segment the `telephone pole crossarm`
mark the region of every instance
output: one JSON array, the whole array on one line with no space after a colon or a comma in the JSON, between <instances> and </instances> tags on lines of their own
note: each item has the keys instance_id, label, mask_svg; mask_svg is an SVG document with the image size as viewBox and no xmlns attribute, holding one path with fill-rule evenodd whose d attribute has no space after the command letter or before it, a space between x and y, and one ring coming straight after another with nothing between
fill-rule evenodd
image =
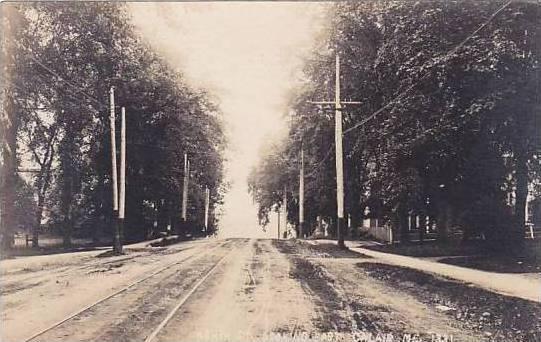
<instances>
[{"instance_id":1,"label":"telephone pole crossarm","mask_svg":"<svg viewBox=\"0 0 541 342\"><path fill-rule=\"evenodd\" d=\"M321 105L330 105L334 106L335 104L335 102L333 101L307 101L307 103Z\"/></svg>"},{"instance_id":2,"label":"telephone pole crossarm","mask_svg":"<svg viewBox=\"0 0 541 342\"><path fill-rule=\"evenodd\" d=\"M307 103L319 105L328 105L335 106L337 102L333 101L307 101ZM340 101L340 104L343 105L359 105L364 103L360 101L359 101Z\"/></svg>"}]
</instances>

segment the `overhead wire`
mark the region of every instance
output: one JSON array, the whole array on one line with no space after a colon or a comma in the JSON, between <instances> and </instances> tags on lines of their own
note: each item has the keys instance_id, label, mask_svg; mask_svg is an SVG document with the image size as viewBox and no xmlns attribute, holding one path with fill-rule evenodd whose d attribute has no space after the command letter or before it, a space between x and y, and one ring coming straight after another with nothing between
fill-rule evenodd
<instances>
[{"instance_id":1,"label":"overhead wire","mask_svg":"<svg viewBox=\"0 0 541 342\"><path fill-rule=\"evenodd\" d=\"M362 126L377 116L386 109L386 108L395 103L408 93L412 89L422 81L427 78L430 74L431 67L434 67L438 62L430 66L428 62L420 68L426 68L428 71L420 78L402 91L386 104L358 123L348 129L344 130L343 135L345 135L354 130ZM484 28L515 0L509 0L489 17L489 18L463 40L446 53L438 60L440 61L447 62L452 55L453 55ZM432 57L431 61L434 61Z\"/></svg>"},{"instance_id":2,"label":"overhead wire","mask_svg":"<svg viewBox=\"0 0 541 342\"><path fill-rule=\"evenodd\" d=\"M428 62L421 67L425 67L429 70L420 78L398 94L391 100L361 121L353 126L343 131L342 136L343 136L363 126L368 122L376 117L393 104L394 104L403 97L418 84L429 76L430 76L430 68L438 64L426 65ZM515 0L509 0L497 10L490 15L488 19L483 22L480 26L459 43L438 59L438 62L447 62L452 55L453 55L470 40L482 30ZM330 147L325 156L317 165L311 173L307 175L307 177L317 173L326 160L328 159L335 144L333 143ZM434 61L432 57L431 61Z\"/></svg>"},{"instance_id":3,"label":"overhead wire","mask_svg":"<svg viewBox=\"0 0 541 342\"><path fill-rule=\"evenodd\" d=\"M60 80L76 90L78 94L80 93L97 104L106 108L109 107L97 99L93 96L87 93L84 88L80 87L69 81L60 75L54 70L43 63L34 56L33 55L31 49L26 48L29 50L28 57L38 65L51 74L55 76Z\"/></svg>"}]
</instances>

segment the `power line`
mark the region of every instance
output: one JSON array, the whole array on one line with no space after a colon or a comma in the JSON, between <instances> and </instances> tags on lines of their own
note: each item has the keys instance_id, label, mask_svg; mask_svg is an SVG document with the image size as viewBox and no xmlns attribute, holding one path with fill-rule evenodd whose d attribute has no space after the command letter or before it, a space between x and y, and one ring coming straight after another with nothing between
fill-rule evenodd
<instances>
[{"instance_id":1,"label":"power line","mask_svg":"<svg viewBox=\"0 0 541 342\"><path fill-rule=\"evenodd\" d=\"M440 59L435 64L431 65L426 65L427 73L423 76L416 82L407 87L406 89L401 92L390 101L362 121L347 129L342 133L345 135L350 132L362 126L367 122L373 119L388 107L393 104L404 96L420 82L425 79L430 75L430 67L437 65L437 63L442 61L446 63L453 54L454 54L462 47L472 38L483 29L499 14L511 4L515 0L510 0L502 6L496 11L482 24L462 41L449 51Z\"/></svg>"},{"instance_id":2,"label":"power line","mask_svg":"<svg viewBox=\"0 0 541 342\"><path fill-rule=\"evenodd\" d=\"M332 143L323 159L320 161L318 163L313 169L311 172L305 175L306 178L310 177L319 173L320 169L324 164L329 157L330 157L331 153L333 150L335 145Z\"/></svg>"},{"instance_id":3,"label":"power line","mask_svg":"<svg viewBox=\"0 0 541 342\"><path fill-rule=\"evenodd\" d=\"M128 141L127 144L128 146L132 146L144 148L162 150L166 151L184 153L188 153L192 155L202 155L215 156L219 156L222 154L218 151L214 151L208 152L203 151L191 152L183 152L186 151L180 148L170 147L155 145L149 145L145 143L141 143L132 141Z\"/></svg>"},{"instance_id":4,"label":"power line","mask_svg":"<svg viewBox=\"0 0 541 342\"><path fill-rule=\"evenodd\" d=\"M87 106L89 104L87 103L81 102L80 98L76 97L76 96L79 91L72 92L65 88L60 91L61 88L55 87L54 89L59 95L63 95L74 101L72 102L83 106ZM48 82L48 80L44 79L45 75L39 74L34 74L44 82ZM101 102L100 105L102 105ZM119 107L121 106L116 106Z\"/></svg>"},{"instance_id":5,"label":"power line","mask_svg":"<svg viewBox=\"0 0 541 342\"><path fill-rule=\"evenodd\" d=\"M353 126L343 131L343 136L352 131L360 127L377 116L392 104L403 97L421 81L428 77L431 74L427 73L416 82L410 85L389 102L377 110L369 116ZM444 62L448 61L449 57L454 54L472 38L483 29L499 14L511 4L515 0L510 0L502 6L496 11L483 23L463 40L444 55L445 56L439 60ZM329 157L334 147L334 142L328 150L324 158L316 164L318 165L305 177L310 177L318 173L325 162Z\"/></svg>"},{"instance_id":6,"label":"power line","mask_svg":"<svg viewBox=\"0 0 541 342\"><path fill-rule=\"evenodd\" d=\"M107 108L109 107L105 104L101 102L91 95L85 92L83 88L79 87L73 83L65 79L52 69L47 66L36 58L30 52L26 55L45 70L51 74L55 76L62 81L73 88L78 92L82 94L88 98L89 99L103 107ZM32 50L27 48L27 49L31 51Z\"/></svg>"},{"instance_id":7,"label":"power line","mask_svg":"<svg viewBox=\"0 0 541 342\"><path fill-rule=\"evenodd\" d=\"M24 88L23 88L17 85L12 81L8 82L7 78L1 75L0 76L0 80L4 80L5 84L8 86L15 87L13 88L17 89L25 94L28 94L29 90L30 89ZM67 91L67 89L66 88L64 92L62 92L64 96L68 97L69 99L73 100L73 102L78 104L80 105L84 105L88 104L86 103L81 102L79 98L75 97L76 93L71 93ZM43 77L45 77L46 76L42 75L36 73L35 76L41 79L42 81L47 82ZM58 87L54 89L58 90Z\"/></svg>"}]
</instances>

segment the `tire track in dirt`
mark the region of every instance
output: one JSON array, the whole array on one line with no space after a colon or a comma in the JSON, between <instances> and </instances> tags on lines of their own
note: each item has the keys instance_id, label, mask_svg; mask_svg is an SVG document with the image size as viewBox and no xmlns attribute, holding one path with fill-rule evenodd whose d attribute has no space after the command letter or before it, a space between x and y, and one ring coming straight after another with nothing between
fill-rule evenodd
<instances>
[{"instance_id":1,"label":"tire track in dirt","mask_svg":"<svg viewBox=\"0 0 541 342\"><path fill-rule=\"evenodd\" d=\"M302 331L312 331L311 317L313 316L313 306L298 283L291 279L287 272L289 264L284 255L273 246L270 240L253 240L243 248L239 248L208 280L181 309L157 337L157 341L187 341L191 342L242 341L263 341L272 340L273 334L294 331L296 326Z\"/></svg>"},{"instance_id":2,"label":"tire track in dirt","mask_svg":"<svg viewBox=\"0 0 541 342\"><path fill-rule=\"evenodd\" d=\"M344 314L347 310L343 304L342 296L338 291L334 285L334 280L330 278L322 267L309 261L307 258L314 255L308 252L307 245L303 246L296 242L291 240L274 241L274 246L287 257L291 265L289 276L299 282L303 288L315 302L318 317L315 324L320 332L350 332L352 329L350 319Z\"/></svg>"},{"instance_id":3,"label":"tire track in dirt","mask_svg":"<svg viewBox=\"0 0 541 342\"><path fill-rule=\"evenodd\" d=\"M541 340L541 304L518 298L510 297L489 291L455 280L405 267L379 263L357 263L356 267L369 276L380 281L383 281L397 290L408 293L427 305L433 307L438 307L448 317L457 321L459 325L465 329L477 331L483 335L483 340L512 341L520 342Z\"/></svg>"},{"instance_id":4,"label":"tire track in dirt","mask_svg":"<svg viewBox=\"0 0 541 342\"><path fill-rule=\"evenodd\" d=\"M282 241L276 243L277 247L289 256L292 267L292 276L302 283L312 294L320 312L316 325L321 332L366 333L383 336L391 334L400 340L405 335L416 336L429 341L437 334L453 336L455 341L479 341L481 336L469 330L461 330L457 322L448 318L405 293L398 292L392 287L384 283L379 283L360 273L354 264L364 257L356 252L340 250L335 246L321 246L298 241Z\"/></svg>"}]
</instances>

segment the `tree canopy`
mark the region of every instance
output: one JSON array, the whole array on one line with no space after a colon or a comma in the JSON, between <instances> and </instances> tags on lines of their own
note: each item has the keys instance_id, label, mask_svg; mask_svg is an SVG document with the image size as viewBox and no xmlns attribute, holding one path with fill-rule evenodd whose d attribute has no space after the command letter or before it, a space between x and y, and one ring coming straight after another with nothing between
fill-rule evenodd
<instances>
[{"instance_id":1,"label":"tree canopy","mask_svg":"<svg viewBox=\"0 0 541 342\"><path fill-rule=\"evenodd\" d=\"M9 186L9 179L28 164L38 168L31 176L38 200L33 228L39 231L46 215L49 228L63 232L65 243L69 244L73 233L91 235L107 233L111 214L111 174L109 126L109 89L114 86L117 118L121 107L126 107L127 129L127 206L126 239L140 238L168 227L179 230L184 154L188 155L191 164L189 212L195 233L202 228L205 186L211 190L211 209L221 204L225 188L223 182L223 151L226 143L220 111L213 97L204 90L192 87L181 73L173 68L138 35L132 25L126 3L35 3L3 4L4 49L2 58L4 71L2 121L3 136L2 157L3 184L2 190L2 232L7 242L21 217L9 217L14 212L6 195L16 191ZM210 223L216 228L216 216Z\"/></svg>"},{"instance_id":2,"label":"tree canopy","mask_svg":"<svg viewBox=\"0 0 541 342\"><path fill-rule=\"evenodd\" d=\"M368 211L393 224L397 230L404 228L404 218L410 213L424 213L434 217L440 240L446 240L451 227L459 227L465 235L482 234L497 241L518 242L524 237L524 209L529 184L538 183L540 131L539 71L540 5L532 2L458 1L430 1L420 2L371 1L367 2L341 2L334 5L327 34L321 39L305 66L306 83L293 97L290 109L296 117L280 154L287 165L298 165L299 153L287 153L300 150L300 135L306 142L307 170L314 169L307 179L307 200L316 203L307 215L314 222L316 215L334 216L335 182L332 108L312 104L307 101L334 98L334 53L340 54L342 62L341 77L343 100L361 101L362 105L346 107L344 111L344 146L346 194L346 209L356 224ZM276 156L268 156L250 181L254 194L276 191L284 185L267 181L275 170L272 161ZM280 202L258 201L264 215L268 208Z\"/></svg>"}]
</instances>

